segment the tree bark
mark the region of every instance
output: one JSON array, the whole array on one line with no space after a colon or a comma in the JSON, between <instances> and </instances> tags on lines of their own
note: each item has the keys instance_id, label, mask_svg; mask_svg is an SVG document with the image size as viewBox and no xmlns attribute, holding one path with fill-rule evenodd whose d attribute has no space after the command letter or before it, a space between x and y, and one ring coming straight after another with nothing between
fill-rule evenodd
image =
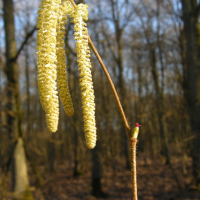
<instances>
[{"instance_id":1,"label":"tree bark","mask_svg":"<svg viewBox=\"0 0 200 200\"><path fill-rule=\"evenodd\" d=\"M26 138L28 138L30 142L31 138L30 122L31 111L30 113L30 96L29 87L30 89L29 78L30 78L29 75L29 64L28 60L29 56L28 52L28 48L27 46L25 55L26 63L26 68L25 72L26 76L26 90L27 100L26 98L27 111L26 115L27 119L27 125L26 134L27 132Z\"/></svg>"},{"instance_id":2,"label":"tree bark","mask_svg":"<svg viewBox=\"0 0 200 200\"><path fill-rule=\"evenodd\" d=\"M50 139L51 140L47 141L47 152L48 156L47 154L48 160L48 170L51 172L56 172L57 167L56 154L56 145L54 141L55 139L55 133L51 133Z\"/></svg>"},{"instance_id":3,"label":"tree bark","mask_svg":"<svg viewBox=\"0 0 200 200\"><path fill-rule=\"evenodd\" d=\"M198 10L200 5L198 5L196 0L190 1L192 0L181 0L182 6L182 17L184 24L185 45L186 59L186 68L185 75L186 73L184 84L185 82L185 95L188 105L188 112L190 119L191 131L195 138L193 141L192 149L191 154L192 152L193 164L192 166L193 170L193 178L195 186L200 184L200 146L199 148L200 140L200 83L200 64L198 54L199 56L199 39L200 41L199 32L199 24L198 20L199 14Z\"/></svg>"},{"instance_id":4,"label":"tree bark","mask_svg":"<svg viewBox=\"0 0 200 200\"><path fill-rule=\"evenodd\" d=\"M74 129L74 163L73 176L79 176L80 174L80 172L78 170L78 162L79 164L78 157L78 146L79 148L78 143L78 133L75 127L74 127L73 131Z\"/></svg>"},{"instance_id":5,"label":"tree bark","mask_svg":"<svg viewBox=\"0 0 200 200\"><path fill-rule=\"evenodd\" d=\"M7 77L6 94L7 98L6 105L6 109L7 117L6 115L7 125L7 130L9 135L10 143L10 154L14 153L13 158L12 173L13 189L17 195L21 193L26 192L29 186L28 179L28 175L24 150L21 125L22 121L22 115L20 101L19 87L18 76L18 66L15 59L16 53L17 53L16 48L15 32L14 21L14 8L12 0L3 0L4 18L5 33L6 41L6 65L5 72ZM15 145L15 141L17 141L17 145Z\"/></svg>"},{"instance_id":6,"label":"tree bark","mask_svg":"<svg viewBox=\"0 0 200 200\"><path fill-rule=\"evenodd\" d=\"M26 190L29 185L27 170L26 158L24 148L23 140L20 136L19 138L15 148L14 154L14 158L15 174L15 180L16 184L14 186L14 191L17 192L22 193Z\"/></svg>"},{"instance_id":7,"label":"tree bark","mask_svg":"<svg viewBox=\"0 0 200 200\"><path fill-rule=\"evenodd\" d=\"M97 143L97 144L95 148L93 149L91 153L92 153L92 195L96 197L106 197L106 196L103 192L101 186L101 169L100 156L100 152L99 148L100 148L98 144L98 140Z\"/></svg>"}]
</instances>

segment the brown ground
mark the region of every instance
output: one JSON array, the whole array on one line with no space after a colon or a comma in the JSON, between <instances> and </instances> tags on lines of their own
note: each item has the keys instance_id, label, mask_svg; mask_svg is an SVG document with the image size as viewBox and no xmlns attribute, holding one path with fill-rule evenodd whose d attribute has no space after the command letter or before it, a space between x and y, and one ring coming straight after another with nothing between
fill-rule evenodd
<instances>
[{"instance_id":1,"label":"brown ground","mask_svg":"<svg viewBox=\"0 0 200 200\"><path fill-rule=\"evenodd\" d=\"M145 159L142 159L140 155L137 164L138 162L138 200L143 200L200 200L200 193L195 189L197 188L188 187L191 179L189 175L192 172L190 171L191 159L188 168L188 175L186 176L184 177L181 170L182 163L180 158L172 158L173 166L178 176L183 190L181 193L179 190L177 184L173 176L173 174L170 168L159 161L149 161L144 162ZM72 168L66 168L66 165L62 165L58 167L57 172L52 174L46 173L42 168L40 169L42 176L44 179L44 186L42 190L32 187L33 194L36 200L43 200L45 195L47 200L94 200L98 199L91 195L91 173L87 173L78 177L74 178ZM130 171L126 170L124 171L122 165L121 167L119 163L114 166L114 171L110 166L109 168L103 167L102 175L102 188L105 193L109 196L105 199L112 200L132 200L131 179L131 175ZM33 173L30 176L32 186L34 185L35 179ZM0 198L0 199L5 200L11 199L9 197L9 191L5 198ZM99 198L99 200L103 200L103 198ZM9 184L9 179L7 184Z\"/></svg>"}]
</instances>

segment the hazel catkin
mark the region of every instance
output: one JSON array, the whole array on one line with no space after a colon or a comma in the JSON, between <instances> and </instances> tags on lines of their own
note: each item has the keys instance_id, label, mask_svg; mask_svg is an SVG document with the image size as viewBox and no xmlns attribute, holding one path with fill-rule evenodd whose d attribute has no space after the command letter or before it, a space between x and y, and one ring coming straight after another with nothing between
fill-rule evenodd
<instances>
[{"instance_id":1,"label":"hazel catkin","mask_svg":"<svg viewBox=\"0 0 200 200\"><path fill-rule=\"evenodd\" d=\"M59 96L64 108L65 112L68 116L72 116L74 114L74 110L72 101L70 93L69 88L67 77L66 62L65 51L64 47L65 29L65 24L67 21L67 14L72 13L70 12L74 9L73 8L69 2L64 2L61 6L60 4L59 13L57 27L57 42L56 46L57 50L56 52L57 56L57 72L58 80L57 78Z\"/></svg>"},{"instance_id":2,"label":"hazel catkin","mask_svg":"<svg viewBox=\"0 0 200 200\"><path fill-rule=\"evenodd\" d=\"M74 33L76 42L77 60L79 68L80 72L81 70L80 77L81 77L79 80L81 88L82 104L84 127L85 134L87 147L91 149L95 147L97 138L96 133L95 111L94 94L92 78L91 69L91 65L89 57L90 57L90 53L88 43L87 31L86 24L84 21L88 20L88 6L85 4L80 4L78 5L77 5L74 11L70 16L71 19L72 17L72 21L74 24Z\"/></svg>"},{"instance_id":3,"label":"hazel catkin","mask_svg":"<svg viewBox=\"0 0 200 200\"><path fill-rule=\"evenodd\" d=\"M59 104L57 92L57 82L56 84L57 76L57 68L56 63L57 59L56 54L56 29L58 13L59 5L62 2L59 0L43 0L38 13L37 26L39 29L37 35L37 51L38 59L37 63L38 67L38 85L41 103L46 115L46 120L48 129L52 132L56 132L58 124L59 110Z\"/></svg>"}]
</instances>

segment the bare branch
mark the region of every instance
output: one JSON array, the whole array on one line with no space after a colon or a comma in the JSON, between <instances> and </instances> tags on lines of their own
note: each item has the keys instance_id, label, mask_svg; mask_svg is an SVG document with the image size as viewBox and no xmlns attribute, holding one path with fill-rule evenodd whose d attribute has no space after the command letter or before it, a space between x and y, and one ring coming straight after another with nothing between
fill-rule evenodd
<instances>
[{"instance_id":1,"label":"bare branch","mask_svg":"<svg viewBox=\"0 0 200 200\"><path fill-rule=\"evenodd\" d=\"M24 41L22 43L16 54L16 56L11 60L16 61L17 60L19 55L23 49L26 44L28 40L33 34L37 28L36 27L36 26L28 33L27 34Z\"/></svg>"}]
</instances>

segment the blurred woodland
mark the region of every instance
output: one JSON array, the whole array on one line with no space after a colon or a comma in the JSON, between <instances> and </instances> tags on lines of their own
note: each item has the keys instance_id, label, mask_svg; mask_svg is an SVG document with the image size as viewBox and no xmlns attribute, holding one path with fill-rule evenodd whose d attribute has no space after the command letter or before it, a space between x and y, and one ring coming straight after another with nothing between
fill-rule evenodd
<instances>
[{"instance_id":1,"label":"blurred woodland","mask_svg":"<svg viewBox=\"0 0 200 200\"><path fill-rule=\"evenodd\" d=\"M79 0L77 4L83 2L89 4L89 19L87 23L90 35L110 74L118 92L122 105L131 127L135 127L135 122L142 124L138 138L137 156L138 174L138 200L153 200L200 199L200 52L200 0L103 0L99 1ZM79 78L73 31L73 24L67 23L66 28L66 56L69 84L75 112L72 117L66 116L60 103L59 127L57 133L51 133L47 130L44 112L40 104L37 81L36 28L37 11L41 3L41 0L2 0L0 4L0 200L17 198L15 194L26 191L20 199L36 199L40 200L83 199L132 199L129 145L127 139L126 131L110 86L106 77L95 55L91 52L92 71L95 96L97 133L98 137L97 146L92 150L87 149L84 135Z\"/></svg>"}]
</instances>

